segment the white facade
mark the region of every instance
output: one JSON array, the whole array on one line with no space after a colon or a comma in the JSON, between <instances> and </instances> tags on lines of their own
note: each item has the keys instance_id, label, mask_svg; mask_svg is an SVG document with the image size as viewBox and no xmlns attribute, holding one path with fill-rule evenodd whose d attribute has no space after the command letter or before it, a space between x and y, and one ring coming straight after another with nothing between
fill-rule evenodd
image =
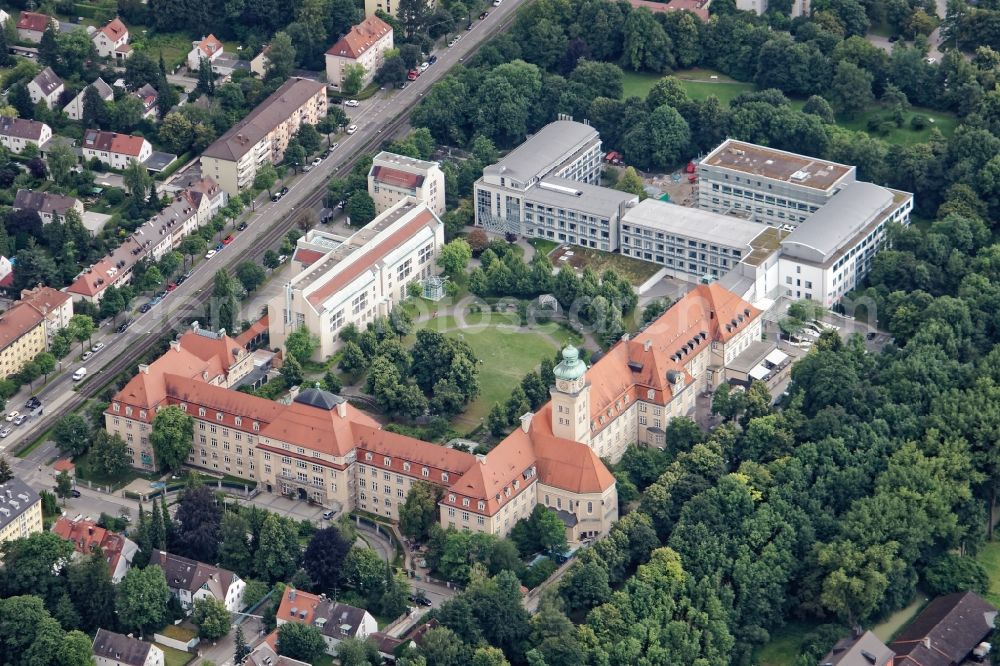
<instances>
[{"instance_id":1,"label":"white facade","mask_svg":"<svg viewBox=\"0 0 1000 666\"><path fill-rule=\"evenodd\" d=\"M437 272L435 260L444 242L442 221L424 204L406 199L395 205L343 243L336 246L284 285L283 292L268 303L270 343L272 347L281 347L289 334L303 326L321 340L314 357L324 358L333 353L340 343L337 335L344 326L353 323L363 330L367 323L378 317L388 315L394 306L406 298L408 284L431 276Z\"/></svg>"},{"instance_id":2,"label":"white facade","mask_svg":"<svg viewBox=\"0 0 1000 666\"><path fill-rule=\"evenodd\" d=\"M364 69L362 89L372 83L374 77L385 61L385 52L393 48L393 30L388 24L375 16L369 16L335 43L325 54L325 66L328 84L337 88L343 88L346 68L353 65L361 65Z\"/></svg>"},{"instance_id":3,"label":"white facade","mask_svg":"<svg viewBox=\"0 0 1000 666\"><path fill-rule=\"evenodd\" d=\"M52 139L52 130L48 125L41 122L16 118L8 118L0 120L0 144L15 153L20 153L30 144L40 147Z\"/></svg>"},{"instance_id":4,"label":"white facade","mask_svg":"<svg viewBox=\"0 0 1000 666\"><path fill-rule=\"evenodd\" d=\"M129 39L128 29L120 19L116 18L95 32L92 39L99 56L106 58L125 59L131 54L131 49L128 45Z\"/></svg>"},{"instance_id":5,"label":"white facade","mask_svg":"<svg viewBox=\"0 0 1000 666\"><path fill-rule=\"evenodd\" d=\"M99 143L92 145L88 145L85 134L85 139L82 149L82 155L85 160L96 158L115 169L124 169L128 167L130 162L134 160L143 163L152 155L152 145L144 138L138 137L127 137L133 140L128 142L129 148L127 152L116 149L115 142L109 143Z\"/></svg>"},{"instance_id":6,"label":"white facade","mask_svg":"<svg viewBox=\"0 0 1000 666\"><path fill-rule=\"evenodd\" d=\"M214 35L210 35L200 41L192 42L192 48L187 57L187 64L188 68L191 72L195 72L199 69L201 60L206 58L212 65L221 57L224 51L223 45Z\"/></svg>"},{"instance_id":7,"label":"white facade","mask_svg":"<svg viewBox=\"0 0 1000 666\"><path fill-rule=\"evenodd\" d=\"M33 79L28 83L27 88L32 103L36 104L41 101L50 109L55 108L58 104L59 98L65 89L63 82L51 69L47 67Z\"/></svg>"},{"instance_id":8,"label":"white facade","mask_svg":"<svg viewBox=\"0 0 1000 666\"><path fill-rule=\"evenodd\" d=\"M86 86L71 102L64 107L64 111L71 120L81 120L83 116L84 104L84 100L87 88ZM98 79L87 87L94 87L98 92L102 100L106 102L112 101L114 97L113 89L99 77Z\"/></svg>"},{"instance_id":9,"label":"white facade","mask_svg":"<svg viewBox=\"0 0 1000 666\"><path fill-rule=\"evenodd\" d=\"M445 213L445 181L443 172L437 162L430 162L383 151L376 155L368 175L368 192L375 202L377 214L381 214L403 199L412 196L418 203L425 203L438 217Z\"/></svg>"}]
</instances>

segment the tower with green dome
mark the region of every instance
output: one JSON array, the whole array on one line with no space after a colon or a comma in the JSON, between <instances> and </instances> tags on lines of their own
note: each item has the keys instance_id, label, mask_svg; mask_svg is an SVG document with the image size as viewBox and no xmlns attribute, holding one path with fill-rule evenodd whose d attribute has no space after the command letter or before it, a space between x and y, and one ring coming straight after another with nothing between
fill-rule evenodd
<instances>
[{"instance_id":1,"label":"tower with green dome","mask_svg":"<svg viewBox=\"0 0 1000 666\"><path fill-rule=\"evenodd\" d=\"M550 387L552 428L553 435L587 444L590 442L589 383L586 377L586 364L580 359L578 350L570 344L562 350L562 360L552 369L556 379L555 386Z\"/></svg>"}]
</instances>

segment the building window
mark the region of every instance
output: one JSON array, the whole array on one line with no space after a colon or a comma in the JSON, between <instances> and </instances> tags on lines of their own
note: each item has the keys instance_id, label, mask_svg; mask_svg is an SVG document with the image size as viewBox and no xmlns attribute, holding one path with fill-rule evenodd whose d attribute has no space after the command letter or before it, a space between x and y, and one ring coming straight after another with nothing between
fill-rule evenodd
<instances>
[{"instance_id":1,"label":"building window","mask_svg":"<svg viewBox=\"0 0 1000 666\"><path fill-rule=\"evenodd\" d=\"M421 472L423 477L429 477L429 470L427 467L423 467Z\"/></svg>"}]
</instances>

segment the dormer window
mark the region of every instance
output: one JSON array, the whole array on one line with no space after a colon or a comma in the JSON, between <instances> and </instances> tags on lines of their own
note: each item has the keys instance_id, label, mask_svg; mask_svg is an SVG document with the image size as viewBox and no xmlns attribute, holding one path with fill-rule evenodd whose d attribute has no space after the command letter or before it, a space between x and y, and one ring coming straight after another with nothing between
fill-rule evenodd
<instances>
[{"instance_id":1,"label":"dormer window","mask_svg":"<svg viewBox=\"0 0 1000 666\"><path fill-rule=\"evenodd\" d=\"M254 421L252 425L253 430L255 431L259 431L260 427L259 422Z\"/></svg>"},{"instance_id":2,"label":"dormer window","mask_svg":"<svg viewBox=\"0 0 1000 666\"><path fill-rule=\"evenodd\" d=\"M485 502L481 500L479 501L478 502L478 509L481 511L485 510Z\"/></svg>"},{"instance_id":3,"label":"dormer window","mask_svg":"<svg viewBox=\"0 0 1000 666\"><path fill-rule=\"evenodd\" d=\"M441 480L444 482L448 482L449 478L449 476L447 472L442 472L441 476Z\"/></svg>"},{"instance_id":4,"label":"dormer window","mask_svg":"<svg viewBox=\"0 0 1000 666\"><path fill-rule=\"evenodd\" d=\"M404 462L403 465L403 471L405 472L409 472L410 470L410 463L408 462Z\"/></svg>"},{"instance_id":5,"label":"dormer window","mask_svg":"<svg viewBox=\"0 0 1000 666\"><path fill-rule=\"evenodd\" d=\"M371 461L373 458L372 454L370 452L366 452L365 456L365 460L367 461Z\"/></svg>"},{"instance_id":6,"label":"dormer window","mask_svg":"<svg viewBox=\"0 0 1000 666\"><path fill-rule=\"evenodd\" d=\"M655 396L655 392L652 388L647 391L647 399L649 400L653 400Z\"/></svg>"},{"instance_id":7,"label":"dormer window","mask_svg":"<svg viewBox=\"0 0 1000 666\"><path fill-rule=\"evenodd\" d=\"M391 458L389 457L384 457L383 460L383 465L387 467L391 466Z\"/></svg>"},{"instance_id":8,"label":"dormer window","mask_svg":"<svg viewBox=\"0 0 1000 666\"><path fill-rule=\"evenodd\" d=\"M145 409L141 409L140 412L140 418L146 418L147 414L147 412Z\"/></svg>"},{"instance_id":9,"label":"dormer window","mask_svg":"<svg viewBox=\"0 0 1000 666\"><path fill-rule=\"evenodd\" d=\"M242 425L242 418L238 416L236 416L234 420L235 424L235 425L239 426Z\"/></svg>"},{"instance_id":10,"label":"dormer window","mask_svg":"<svg viewBox=\"0 0 1000 666\"><path fill-rule=\"evenodd\" d=\"M423 467L421 472L423 477L429 477L429 470L427 467Z\"/></svg>"},{"instance_id":11,"label":"dormer window","mask_svg":"<svg viewBox=\"0 0 1000 666\"><path fill-rule=\"evenodd\" d=\"M113 411L116 412L120 412L120 404L118 403L114 403L113 406Z\"/></svg>"},{"instance_id":12,"label":"dormer window","mask_svg":"<svg viewBox=\"0 0 1000 666\"><path fill-rule=\"evenodd\" d=\"M449 504L450 503L454 503L456 498L457 497L453 494L449 494L448 497Z\"/></svg>"},{"instance_id":13,"label":"dormer window","mask_svg":"<svg viewBox=\"0 0 1000 666\"><path fill-rule=\"evenodd\" d=\"M199 417L203 417L206 415L206 411L204 407L200 407L198 411L198 413Z\"/></svg>"},{"instance_id":14,"label":"dormer window","mask_svg":"<svg viewBox=\"0 0 1000 666\"><path fill-rule=\"evenodd\" d=\"M180 408L185 412L187 412L188 405L186 404L188 403L181 403Z\"/></svg>"},{"instance_id":15,"label":"dormer window","mask_svg":"<svg viewBox=\"0 0 1000 666\"><path fill-rule=\"evenodd\" d=\"M223 414L222 412L218 412L217 411L216 416L217 421L222 421L223 419Z\"/></svg>"},{"instance_id":16,"label":"dormer window","mask_svg":"<svg viewBox=\"0 0 1000 666\"><path fill-rule=\"evenodd\" d=\"M463 506L466 507L470 506L470 502L469 498L463 498L462 503Z\"/></svg>"}]
</instances>

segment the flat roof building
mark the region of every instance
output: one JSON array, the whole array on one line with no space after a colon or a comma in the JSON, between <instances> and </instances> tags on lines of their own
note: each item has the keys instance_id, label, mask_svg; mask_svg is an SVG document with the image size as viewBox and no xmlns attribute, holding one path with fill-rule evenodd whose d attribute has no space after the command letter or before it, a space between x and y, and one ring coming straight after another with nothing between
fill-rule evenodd
<instances>
[{"instance_id":1,"label":"flat roof building","mask_svg":"<svg viewBox=\"0 0 1000 666\"><path fill-rule=\"evenodd\" d=\"M17 539L25 538L32 534L43 530L43 522L40 495L20 479L15 477L0 485L0 544Z\"/></svg>"},{"instance_id":2,"label":"flat roof building","mask_svg":"<svg viewBox=\"0 0 1000 666\"><path fill-rule=\"evenodd\" d=\"M698 207L714 212L729 213L771 225L794 228L831 199L838 192L856 179L856 167L850 166L731 139L727 139L704 158L698 165L699 192Z\"/></svg>"}]
</instances>

